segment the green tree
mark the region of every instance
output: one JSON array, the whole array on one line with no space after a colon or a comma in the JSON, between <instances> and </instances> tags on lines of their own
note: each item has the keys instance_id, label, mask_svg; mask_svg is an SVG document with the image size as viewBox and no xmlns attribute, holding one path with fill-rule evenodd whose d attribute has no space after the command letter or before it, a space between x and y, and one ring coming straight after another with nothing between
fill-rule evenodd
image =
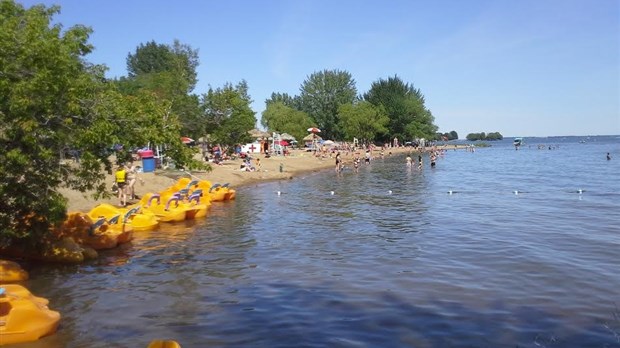
<instances>
[{"instance_id":1,"label":"green tree","mask_svg":"<svg viewBox=\"0 0 620 348\"><path fill-rule=\"evenodd\" d=\"M491 132L486 135L486 140L494 141L497 140L502 140L503 138L503 136L498 132Z\"/></svg>"},{"instance_id":2,"label":"green tree","mask_svg":"<svg viewBox=\"0 0 620 348\"><path fill-rule=\"evenodd\" d=\"M175 39L172 46L161 44L151 41L145 44L140 44L136 49L135 53L127 55L127 69L129 78L135 78L139 76L155 73L169 72L174 74L186 82L186 86L182 93L188 93L193 90L197 82L197 74L196 70L199 64L198 55L198 51L193 49L188 45L183 44Z\"/></svg>"},{"instance_id":3,"label":"green tree","mask_svg":"<svg viewBox=\"0 0 620 348\"><path fill-rule=\"evenodd\" d=\"M272 102L267 104L266 110L262 112L261 124L266 128L273 131L284 132L288 133L295 137L297 140L301 140L307 133L308 135L307 129L313 125L313 122L305 112L297 110L287 105L283 102Z\"/></svg>"},{"instance_id":4,"label":"green tree","mask_svg":"<svg viewBox=\"0 0 620 348\"><path fill-rule=\"evenodd\" d=\"M389 119L385 111L382 106L376 107L370 103L365 101L361 101L354 104L344 104L340 106L339 111L341 128L344 135L344 139L350 141L354 138L358 138L363 142L373 142L378 135L383 135L387 130L387 126Z\"/></svg>"},{"instance_id":5,"label":"green tree","mask_svg":"<svg viewBox=\"0 0 620 348\"><path fill-rule=\"evenodd\" d=\"M458 138L458 133L455 131L453 130L449 132L449 140L457 140Z\"/></svg>"},{"instance_id":6,"label":"green tree","mask_svg":"<svg viewBox=\"0 0 620 348\"><path fill-rule=\"evenodd\" d=\"M405 139L419 138L434 139L437 128L434 124L434 118L431 112L426 107L424 97L419 89L415 89L412 85L403 82L398 76L391 77L386 80L382 79L372 83L370 90L364 94L363 98L376 106L383 105L390 119L389 128L388 132L383 140L388 141L394 137Z\"/></svg>"},{"instance_id":7,"label":"green tree","mask_svg":"<svg viewBox=\"0 0 620 348\"><path fill-rule=\"evenodd\" d=\"M151 141L170 144L172 154L180 164L192 164L188 150L181 145L178 136L179 122L169 113L170 107L153 96L145 94L132 100L119 94L104 78L105 67L90 64L83 58L94 48L87 42L92 29L78 25L63 31L60 24L51 25L53 16L59 12L59 7L38 5L27 9L12 1L5 0L0 2L0 141L3 150L0 154L0 244L40 242L51 226L65 219L66 200L57 190L64 186L84 192L94 190L96 198L105 193L104 170L112 170L107 151L112 144L120 143L129 145ZM80 151L80 160L76 163L61 161L66 150Z\"/></svg>"},{"instance_id":8,"label":"green tree","mask_svg":"<svg viewBox=\"0 0 620 348\"><path fill-rule=\"evenodd\" d=\"M248 143L251 139L248 132L255 127L256 122L255 113L250 107L251 99L248 93L247 83L243 81L234 87L230 83L226 83L224 87L215 89L209 88L208 92L202 96L207 131L210 136L212 142L230 146L241 143Z\"/></svg>"},{"instance_id":9,"label":"green tree","mask_svg":"<svg viewBox=\"0 0 620 348\"><path fill-rule=\"evenodd\" d=\"M342 133L338 127L339 122L338 109L340 105L353 103L356 98L357 93L355 82L350 73L338 70L324 70L312 74L302 83L300 97L301 109L307 113L315 121L317 126L322 130L322 135L326 138L341 139Z\"/></svg>"},{"instance_id":10,"label":"green tree","mask_svg":"<svg viewBox=\"0 0 620 348\"><path fill-rule=\"evenodd\" d=\"M198 51L176 40L170 45L158 44L153 41L139 45L134 53L128 55L127 60L128 77L122 77L116 81L120 91L129 95L133 95L142 90L149 90L160 98L170 100L172 111L179 116L183 126L180 131L184 136L198 137L203 134L205 130L198 96L190 93L194 88L197 81Z\"/></svg>"},{"instance_id":11,"label":"green tree","mask_svg":"<svg viewBox=\"0 0 620 348\"><path fill-rule=\"evenodd\" d=\"M272 103L280 102L289 107L294 109L301 110L301 101L299 96L291 96L286 93L276 93L272 93L270 98L265 100L266 108Z\"/></svg>"}]
</instances>

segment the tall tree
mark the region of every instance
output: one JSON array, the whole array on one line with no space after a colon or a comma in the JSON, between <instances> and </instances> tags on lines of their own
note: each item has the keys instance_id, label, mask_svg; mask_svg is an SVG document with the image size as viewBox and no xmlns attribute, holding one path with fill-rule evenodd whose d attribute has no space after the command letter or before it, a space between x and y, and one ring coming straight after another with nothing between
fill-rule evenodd
<instances>
[{"instance_id":1,"label":"tall tree","mask_svg":"<svg viewBox=\"0 0 620 348\"><path fill-rule=\"evenodd\" d=\"M159 98L171 101L172 111L179 116L183 126L181 130L183 135L195 137L203 133L201 114L198 95L189 94L194 88L197 81L198 51L176 40L170 45L158 44L153 41L138 46L133 54L128 54L127 63L128 77L116 81L120 91L126 94L133 95L139 91L146 90L156 94Z\"/></svg>"},{"instance_id":2,"label":"tall tree","mask_svg":"<svg viewBox=\"0 0 620 348\"><path fill-rule=\"evenodd\" d=\"M251 99L248 93L247 83L243 81L234 87L230 83L226 83L224 87L215 89L209 88L208 92L202 96L202 102L204 110L206 129L213 142L225 145L232 145L249 142L250 138L248 132L255 127L256 122L255 113L250 107Z\"/></svg>"},{"instance_id":3,"label":"tall tree","mask_svg":"<svg viewBox=\"0 0 620 348\"><path fill-rule=\"evenodd\" d=\"M431 112L426 107L424 97L420 91L409 84L403 82L399 77L395 76L386 80L382 79L372 83L370 90L364 94L364 100L368 101L376 106L383 105L390 119L389 127L389 131L383 140L388 141L395 136L401 139L423 138L434 139L437 128L434 124L434 118Z\"/></svg>"},{"instance_id":4,"label":"tall tree","mask_svg":"<svg viewBox=\"0 0 620 348\"><path fill-rule=\"evenodd\" d=\"M339 111L341 126L345 139L349 141L353 140L353 138L357 138L365 143L374 141L377 136L381 136L387 132L387 126L389 119L385 111L381 105L376 107L369 102L361 101L354 104L345 104L340 106Z\"/></svg>"},{"instance_id":5,"label":"tall tree","mask_svg":"<svg viewBox=\"0 0 620 348\"><path fill-rule=\"evenodd\" d=\"M197 74L196 70L199 64L198 51L193 49L188 45L181 43L175 39L172 45L158 44L154 41L139 45L134 53L127 56L127 69L129 78L135 78L139 76L155 73L169 72L174 74L186 82L186 88L182 91L187 94L193 90L197 82Z\"/></svg>"},{"instance_id":6,"label":"tall tree","mask_svg":"<svg viewBox=\"0 0 620 348\"><path fill-rule=\"evenodd\" d=\"M338 127L339 120L338 109L343 104L353 103L356 97L357 93L355 82L350 73L338 70L324 70L312 74L304 81L300 89L301 91L300 97L302 110L309 114L321 130L323 135L328 138L341 139L342 133Z\"/></svg>"},{"instance_id":7,"label":"tall tree","mask_svg":"<svg viewBox=\"0 0 620 348\"><path fill-rule=\"evenodd\" d=\"M120 95L105 80L105 67L89 64L83 57L93 50L88 41L91 29L78 25L63 31L60 24L51 25L53 16L59 12L59 7L38 5L27 9L13 1L5 0L0 2L0 142L3 150L0 157L0 244L40 240L49 230L50 226L63 220L66 212L66 200L57 190L63 186L83 191L95 190L98 197L105 192L104 169L111 170L111 163L106 150L113 144L155 140L172 144L177 151L172 151L181 164L192 156L181 146L178 136L178 121L168 113L169 107L151 95L144 95L133 102ZM61 162L65 150L80 151L80 161L76 163Z\"/></svg>"},{"instance_id":8,"label":"tall tree","mask_svg":"<svg viewBox=\"0 0 620 348\"><path fill-rule=\"evenodd\" d=\"M282 102L274 102L270 103L267 103L267 108L262 114L261 124L269 130L288 133L293 136L298 140L301 140L307 133L308 135L307 129L313 125L313 122L305 112L294 109Z\"/></svg>"},{"instance_id":9,"label":"tall tree","mask_svg":"<svg viewBox=\"0 0 620 348\"><path fill-rule=\"evenodd\" d=\"M276 93L272 93L270 98L265 100L266 108L272 103L280 102L289 107L294 109L301 110L301 102L299 96L291 96L286 93Z\"/></svg>"}]
</instances>

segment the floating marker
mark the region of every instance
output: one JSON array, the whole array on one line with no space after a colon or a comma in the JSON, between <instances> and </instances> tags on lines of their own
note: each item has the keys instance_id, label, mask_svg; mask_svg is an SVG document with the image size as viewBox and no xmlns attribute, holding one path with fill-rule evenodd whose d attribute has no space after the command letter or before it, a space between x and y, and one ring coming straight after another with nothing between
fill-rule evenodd
<instances>
[{"instance_id":1,"label":"floating marker","mask_svg":"<svg viewBox=\"0 0 620 348\"><path fill-rule=\"evenodd\" d=\"M281 191L277 191L277 194L278 196L281 195Z\"/></svg>"},{"instance_id":2,"label":"floating marker","mask_svg":"<svg viewBox=\"0 0 620 348\"><path fill-rule=\"evenodd\" d=\"M582 188L581 190L580 188L577 192L580 194L584 193L583 192Z\"/></svg>"},{"instance_id":3,"label":"floating marker","mask_svg":"<svg viewBox=\"0 0 620 348\"><path fill-rule=\"evenodd\" d=\"M336 193L333 191L331 191L330 194L333 195Z\"/></svg>"},{"instance_id":4,"label":"floating marker","mask_svg":"<svg viewBox=\"0 0 620 348\"><path fill-rule=\"evenodd\" d=\"M519 193L518 189L517 191L516 189L514 192L515 195L518 195Z\"/></svg>"},{"instance_id":5,"label":"floating marker","mask_svg":"<svg viewBox=\"0 0 620 348\"><path fill-rule=\"evenodd\" d=\"M453 193L452 189L451 191L450 189L448 192L449 195L452 195Z\"/></svg>"},{"instance_id":6,"label":"floating marker","mask_svg":"<svg viewBox=\"0 0 620 348\"><path fill-rule=\"evenodd\" d=\"M392 194L392 190L390 190L389 189L388 194Z\"/></svg>"}]
</instances>

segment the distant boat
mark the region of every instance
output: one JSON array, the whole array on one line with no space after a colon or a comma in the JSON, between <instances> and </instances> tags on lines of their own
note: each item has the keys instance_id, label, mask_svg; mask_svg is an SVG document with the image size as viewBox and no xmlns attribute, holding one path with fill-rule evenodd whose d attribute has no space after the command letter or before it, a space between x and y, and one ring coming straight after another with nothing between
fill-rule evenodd
<instances>
[{"instance_id":1,"label":"distant boat","mask_svg":"<svg viewBox=\"0 0 620 348\"><path fill-rule=\"evenodd\" d=\"M522 145L523 141L523 139L519 137L514 139L513 143L515 147L516 148L517 148Z\"/></svg>"}]
</instances>

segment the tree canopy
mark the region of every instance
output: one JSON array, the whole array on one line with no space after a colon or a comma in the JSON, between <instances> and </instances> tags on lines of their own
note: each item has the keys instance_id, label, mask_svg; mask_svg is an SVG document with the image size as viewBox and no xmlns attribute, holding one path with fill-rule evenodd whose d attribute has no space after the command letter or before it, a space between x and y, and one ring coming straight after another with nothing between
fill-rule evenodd
<instances>
[{"instance_id":1,"label":"tree canopy","mask_svg":"<svg viewBox=\"0 0 620 348\"><path fill-rule=\"evenodd\" d=\"M179 165L192 164L191 152L184 147L179 138L180 124L177 117L170 112L170 104L150 93L142 92L134 96L123 96L105 78L105 67L88 63L83 57L94 49L88 42L92 29L79 25L64 30L60 24L51 25L53 16L59 12L59 7L38 5L27 9L12 1L0 1L0 141L3 150L0 155L0 243L4 245L13 242L37 241L49 230L50 226L63 220L66 213L66 200L57 190L64 186L82 191L94 190L97 197L105 193L104 172L112 168L108 151L115 143L130 146L152 142L169 144L169 153ZM69 150L79 153L79 162L63 162L63 155Z\"/></svg>"},{"instance_id":2,"label":"tree canopy","mask_svg":"<svg viewBox=\"0 0 620 348\"><path fill-rule=\"evenodd\" d=\"M308 135L307 129L313 126L313 122L309 116L305 112L297 110L285 104L284 102L279 101L267 103L267 108L262 114L261 124L266 128L273 131L284 132L288 133L300 141L307 133Z\"/></svg>"},{"instance_id":3,"label":"tree canopy","mask_svg":"<svg viewBox=\"0 0 620 348\"><path fill-rule=\"evenodd\" d=\"M372 142L378 135L381 136L388 131L387 126L389 119L382 105L376 107L367 101L361 101L354 104L345 104L340 106L339 111L341 127L345 139L350 141L354 138L358 138L363 142Z\"/></svg>"},{"instance_id":4,"label":"tree canopy","mask_svg":"<svg viewBox=\"0 0 620 348\"><path fill-rule=\"evenodd\" d=\"M482 132L478 133L469 133L466 137L466 139L471 141L482 140L490 140L488 141L502 140L503 136L498 132L493 132L486 134L485 132Z\"/></svg>"},{"instance_id":5,"label":"tree canopy","mask_svg":"<svg viewBox=\"0 0 620 348\"><path fill-rule=\"evenodd\" d=\"M307 113L315 121L317 126L321 129L324 137L338 139L342 138L342 133L338 126L339 120L338 109L341 105L346 104L353 103L356 97L357 93L354 80L349 72L337 70L324 70L312 74L304 81L300 89L301 110Z\"/></svg>"},{"instance_id":6,"label":"tree canopy","mask_svg":"<svg viewBox=\"0 0 620 348\"><path fill-rule=\"evenodd\" d=\"M255 128L256 123L255 112L251 109L250 105L252 101L248 93L247 81L243 81L234 86L229 83L225 84L223 88L210 88L208 92L202 95L202 101L204 109L205 123L207 131L211 136L211 142L220 143L226 145L234 145L240 143L245 143L251 140L248 131Z\"/></svg>"},{"instance_id":7,"label":"tree canopy","mask_svg":"<svg viewBox=\"0 0 620 348\"><path fill-rule=\"evenodd\" d=\"M412 84L404 83L399 77L395 76L387 79L380 79L372 83L370 90L363 96L365 100L376 106L382 105L385 109L390 120L388 125L389 130L383 140L388 141L394 137L402 139L410 139L419 138L434 139L437 128L434 124L434 118L431 112L426 107L424 97L419 89L414 88Z\"/></svg>"}]
</instances>

